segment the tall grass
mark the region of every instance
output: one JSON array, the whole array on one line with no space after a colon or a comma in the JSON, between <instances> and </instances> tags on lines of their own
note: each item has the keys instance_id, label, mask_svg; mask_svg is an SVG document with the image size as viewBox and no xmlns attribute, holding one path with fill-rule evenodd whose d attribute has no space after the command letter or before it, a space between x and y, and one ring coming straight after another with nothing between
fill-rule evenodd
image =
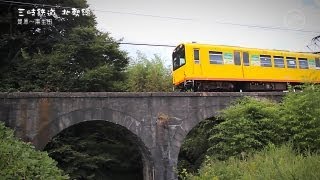
<instances>
[{"instance_id":1,"label":"tall grass","mask_svg":"<svg viewBox=\"0 0 320 180\"><path fill-rule=\"evenodd\" d=\"M181 175L182 179L203 180L212 180L216 179L231 180L237 179L252 180L264 180L268 179L277 180L307 180L320 179L320 155L308 153L304 155L295 153L290 145L284 145L278 148L272 145L270 145L262 151L256 153L245 160L241 160L238 158L231 158L225 161L221 161L208 158L203 167L199 171L198 175L186 174Z\"/></svg>"}]
</instances>

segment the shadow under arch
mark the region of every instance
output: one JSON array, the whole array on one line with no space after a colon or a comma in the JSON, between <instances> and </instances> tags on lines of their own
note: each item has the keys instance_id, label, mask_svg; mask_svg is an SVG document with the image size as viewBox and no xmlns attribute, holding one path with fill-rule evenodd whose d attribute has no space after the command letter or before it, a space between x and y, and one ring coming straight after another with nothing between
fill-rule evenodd
<instances>
[{"instance_id":1,"label":"shadow under arch","mask_svg":"<svg viewBox=\"0 0 320 180\"><path fill-rule=\"evenodd\" d=\"M64 130L82 123L89 122L106 122L116 125L114 126L122 127L127 130L127 132L131 134L131 140L135 142L138 148L141 155L143 168L143 179L147 180L152 179L154 171L154 163L151 157L151 153L147 145L140 136L142 132L141 121L139 121L135 118L123 112L114 110L109 108L88 108L86 109L81 109L77 110L61 115L41 128L34 140L33 144L34 143L38 149L43 149L48 144L50 140Z\"/></svg>"},{"instance_id":2,"label":"shadow under arch","mask_svg":"<svg viewBox=\"0 0 320 180\"><path fill-rule=\"evenodd\" d=\"M206 152L209 147L209 140L208 142L209 135L208 130L219 123L218 117L221 111L227 107L219 107L217 110L216 106L204 106L190 113L191 114L187 117L191 120L184 122L188 122L188 126L184 126L185 128L184 136L180 140L181 143L179 149L177 163L177 170L179 175L184 168L189 172L195 173L200 168L202 163L205 159ZM193 118L192 120L189 118Z\"/></svg>"}]
</instances>

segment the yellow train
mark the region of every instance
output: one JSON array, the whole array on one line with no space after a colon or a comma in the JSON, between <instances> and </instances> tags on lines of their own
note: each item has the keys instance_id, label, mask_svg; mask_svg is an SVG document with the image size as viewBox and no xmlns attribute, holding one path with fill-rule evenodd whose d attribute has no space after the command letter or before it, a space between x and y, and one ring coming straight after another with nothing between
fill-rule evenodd
<instances>
[{"instance_id":1,"label":"yellow train","mask_svg":"<svg viewBox=\"0 0 320 180\"><path fill-rule=\"evenodd\" d=\"M194 91L281 91L287 89L288 84L297 85L306 82L320 83L320 54L292 52L280 50L273 50L250 48L239 47L219 45L213 45L193 43L183 43L176 47L172 55L173 63L173 83L175 87L183 91L191 90Z\"/></svg>"}]
</instances>

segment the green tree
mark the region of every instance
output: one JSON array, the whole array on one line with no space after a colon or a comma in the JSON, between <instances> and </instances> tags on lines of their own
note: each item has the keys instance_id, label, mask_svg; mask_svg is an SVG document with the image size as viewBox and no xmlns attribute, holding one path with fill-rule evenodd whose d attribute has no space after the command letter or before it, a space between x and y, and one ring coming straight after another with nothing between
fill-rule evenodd
<instances>
[{"instance_id":1,"label":"green tree","mask_svg":"<svg viewBox=\"0 0 320 180\"><path fill-rule=\"evenodd\" d=\"M117 42L106 33L99 32L95 27L95 19L94 15L77 17L70 15L62 19L54 21L54 26L39 26L31 25L17 26L17 8L21 6L14 4L6 4L1 7L2 11L0 18L10 19L6 21L2 21L0 42L0 91L120 91L122 86L120 85L124 78L123 72L128 63L127 54L119 49ZM51 0L48 4L63 6L82 8L88 7L86 0L69 0L65 1L57 0ZM34 0L27 3L44 3L39 0Z\"/></svg>"},{"instance_id":2,"label":"green tree","mask_svg":"<svg viewBox=\"0 0 320 180\"><path fill-rule=\"evenodd\" d=\"M263 149L268 143L280 144L284 141L283 136L283 126L281 123L279 113L279 105L265 99L257 99L249 97L245 97L223 111L221 113L219 117L218 117L222 122L215 126L210 131L210 138L209 136L210 147L208 150L210 154L220 159L227 159L232 156L243 158L255 151Z\"/></svg>"},{"instance_id":3,"label":"green tree","mask_svg":"<svg viewBox=\"0 0 320 180\"><path fill-rule=\"evenodd\" d=\"M135 92L165 92L172 91L172 83L171 70L165 66L163 60L156 54L153 58L149 59L144 55L139 52L137 54L138 56L136 60L128 67L127 72L127 90Z\"/></svg>"},{"instance_id":4,"label":"green tree","mask_svg":"<svg viewBox=\"0 0 320 180\"><path fill-rule=\"evenodd\" d=\"M124 69L128 62L127 54L124 52L119 50L119 46L113 38L109 37L107 33L102 33L92 27L86 28L82 28L75 28L67 35L65 40L53 46L54 51L49 54L39 52L33 55L23 51L22 55L21 62L15 66L16 69L13 77L17 77L15 83L17 86L19 91L121 91L120 86L116 84L124 81Z\"/></svg>"},{"instance_id":5,"label":"green tree","mask_svg":"<svg viewBox=\"0 0 320 180\"><path fill-rule=\"evenodd\" d=\"M7 129L1 121L0 123L0 175L1 179L37 179L41 180L50 179L68 179L68 176L64 175L62 171L56 167L57 163L49 157L47 153L34 150L34 147L29 144L14 138L13 131L8 128Z\"/></svg>"},{"instance_id":6,"label":"green tree","mask_svg":"<svg viewBox=\"0 0 320 180\"><path fill-rule=\"evenodd\" d=\"M180 173L186 171L190 173L195 173L200 167L206 156L212 156L217 159L224 160L230 158L230 157L245 158L252 153L265 147L269 143L280 144L285 138L282 136L284 129L279 118L279 109L280 105L265 99L260 100L250 97L246 97L236 101L229 107L221 112L220 115L215 118L208 119L203 121L190 132L186 138L180 150L179 157L178 169Z\"/></svg>"},{"instance_id":7,"label":"green tree","mask_svg":"<svg viewBox=\"0 0 320 180\"><path fill-rule=\"evenodd\" d=\"M286 94L281 103L276 103L265 100L260 100L253 98L245 98L235 102L232 106L221 112L221 115L216 118L207 129L200 126L193 130L187 138L181 149L181 160L179 168L180 172L195 172L195 164L199 164L199 160L197 154L201 151L215 159L216 166L214 171L218 171L225 172L230 175L237 173L243 177L243 170L228 172L232 166L238 166L238 164L234 164L218 169L216 168L222 164L226 163L226 160L232 158L236 161L243 159L247 160L248 156L262 149L269 143L279 145L290 142L295 151L304 155L310 152L319 152L320 146L320 118L320 85L311 84L307 84L302 86L300 91L296 92L291 91ZM214 170L210 171L208 168L202 172L202 176L205 173L209 174ZM202 150L208 148L207 152ZM223 175L218 177L223 179ZM232 176L230 179L237 178ZM209 139L204 139L209 136Z\"/></svg>"},{"instance_id":8,"label":"green tree","mask_svg":"<svg viewBox=\"0 0 320 180\"><path fill-rule=\"evenodd\" d=\"M286 139L292 142L295 148L300 150L304 150L319 151L320 147L320 85L309 84L303 86L301 92L291 92L286 95L281 105L281 119L284 124L286 131Z\"/></svg>"},{"instance_id":9,"label":"green tree","mask_svg":"<svg viewBox=\"0 0 320 180\"><path fill-rule=\"evenodd\" d=\"M13 63L19 59L17 59L21 53L21 48L25 49L32 54L37 52L40 50L46 53L52 52L52 46L57 42L58 42L75 27L94 27L96 23L94 15L87 16L75 17L71 15L62 17L64 19L57 19L52 21L54 21L52 26L47 26L31 24L22 26L17 24L18 14L18 8L32 9L33 8L37 9L39 6L26 5L16 4L17 3L2 2L0 9L0 26L0 38L1 42L0 46L1 58L1 63ZM87 8L88 6L86 0L68 0L64 1L60 0L51 0L45 2L45 4L56 6L68 7L83 8ZM18 2L27 3L33 3L40 4L44 3L42 0L22 0ZM56 11L61 11L63 8L55 8ZM32 16L26 16L27 18Z\"/></svg>"}]
</instances>

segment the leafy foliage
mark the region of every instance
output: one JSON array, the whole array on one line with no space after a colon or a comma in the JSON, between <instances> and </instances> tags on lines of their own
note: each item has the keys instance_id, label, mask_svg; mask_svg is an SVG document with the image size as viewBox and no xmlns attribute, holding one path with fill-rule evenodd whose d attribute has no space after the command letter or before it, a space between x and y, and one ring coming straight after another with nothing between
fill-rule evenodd
<instances>
[{"instance_id":1,"label":"leafy foliage","mask_svg":"<svg viewBox=\"0 0 320 180\"><path fill-rule=\"evenodd\" d=\"M144 54L138 53L138 56L135 62L128 67L127 74L128 77L127 82L127 90L135 92L165 92L172 91L172 83L171 70L165 67L163 62L159 56L155 55L153 59L147 59Z\"/></svg>"},{"instance_id":2,"label":"leafy foliage","mask_svg":"<svg viewBox=\"0 0 320 180\"><path fill-rule=\"evenodd\" d=\"M100 32L93 28L74 28L67 37L67 40L54 46L55 51L49 54L44 54L40 52L31 56L28 52L23 52L23 56L21 62L15 66L16 70L13 77L17 77L15 84L19 91L116 91L121 90L116 88L115 83L124 80L124 76L123 71L128 61L125 52L118 50L119 47L112 38L108 37L108 35Z\"/></svg>"},{"instance_id":3,"label":"leafy foliage","mask_svg":"<svg viewBox=\"0 0 320 180\"><path fill-rule=\"evenodd\" d=\"M218 167L221 165L221 170L226 172L228 176L219 176L219 178L225 179L242 178L246 172L241 169L233 169L238 167L240 162L245 163L251 155L264 148L268 144L273 144L277 146L286 143L290 142L294 151L302 154L315 153L319 152L320 146L320 126L319 122L320 104L320 85L308 84L301 87L301 91L297 92L288 92L281 103L276 103L265 100L260 100L253 98L247 98L241 99L228 108L222 111L220 116L215 119L216 124L210 127L205 131L209 131L208 140L197 141L202 145L196 144L185 143L180 153L187 157L182 158L191 160L189 164L199 163L190 157L197 152L193 146L205 147L205 143L209 142L208 149L204 154L209 155L213 158L218 165L214 167L216 171L220 171ZM184 164L178 169L186 176L186 172L195 172L188 165ZM187 139L186 142L195 140L199 137L203 137L203 130L192 130L201 133L190 135L191 140ZM211 174L210 168L202 168L201 172L201 176L205 174ZM222 165L232 161L237 161L229 166L225 167ZM258 177L249 177L248 179L255 179ZM191 151L187 154L183 152Z\"/></svg>"},{"instance_id":4,"label":"leafy foliage","mask_svg":"<svg viewBox=\"0 0 320 180\"><path fill-rule=\"evenodd\" d=\"M195 173L200 167L206 156L208 148L210 147L208 139L210 134L210 129L217 124L218 120L214 118L210 119L207 119L201 122L191 131L190 131L182 145L180 150L178 162L178 172L182 172L184 168L187 172L190 172Z\"/></svg>"},{"instance_id":5,"label":"leafy foliage","mask_svg":"<svg viewBox=\"0 0 320 180\"><path fill-rule=\"evenodd\" d=\"M68 179L68 176L64 175L62 171L56 167L57 163L49 157L47 153L34 150L34 147L27 143L18 140L14 138L13 131L5 127L1 121L0 123L0 175L1 179L37 179L41 180L48 179Z\"/></svg>"},{"instance_id":6,"label":"leafy foliage","mask_svg":"<svg viewBox=\"0 0 320 180\"><path fill-rule=\"evenodd\" d=\"M1 10L0 17L2 19L0 28L1 40L0 50L2 59L1 63L12 63L17 60L21 52L20 49L25 48L30 54L36 53L40 50L46 53L50 53L54 44L64 38L65 35L68 34L71 29L75 27L94 27L96 23L93 15L89 16L75 17L71 15L64 17L64 19L54 20L53 26L46 26L30 24L21 26L22 25L17 25L18 12L18 8L21 8L21 5L6 3L2 3L0 9ZM64 1L60 0L51 0L44 3L49 4L54 6L71 7L84 8L88 7L86 0L68 0ZM18 2L34 3L41 4L45 2L39 0L22 0ZM35 8L37 7L31 6L22 6L25 8ZM56 8L57 11L62 9Z\"/></svg>"},{"instance_id":7,"label":"leafy foliage","mask_svg":"<svg viewBox=\"0 0 320 180\"><path fill-rule=\"evenodd\" d=\"M99 32L95 27L95 16L84 16L76 18L70 15L63 20L55 22L53 26L20 26L16 27L16 20L13 15L17 11L15 6L8 6L1 15L6 16L10 14L12 21L6 22L6 26L1 26L1 38L0 51L1 55L0 64L0 91L118 91L122 90L122 86L117 85L125 80L124 70L128 63L127 54L119 49L117 42L106 33ZM85 0L69 0L67 1L53 0L50 4L83 8L88 6ZM35 0L27 3L43 3ZM12 30L14 26L16 29Z\"/></svg>"},{"instance_id":8,"label":"leafy foliage","mask_svg":"<svg viewBox=\"0 0 320 180\"><path fill-rule=\"evenodd\" d=\"M284 124L286 130L286 134L287 140L291 141L296 149L305 150L318 151L320 148L320 86L318 85L309 84L302 87L302 92L293 93L289 93L284 99L281 110L281 118Z\"/></svg>"},{"instance_id":9,"label":"leafy foliage","mask_svg":"<svg viewBox=\"0 0 320 180\"><path fill-rule=\"evenodd\" d=\"M210 154L220 159L226 159L232 156L242 157L243 158L252 152L262 149L269 143L279 144L284 141L281 134L283 131L283 127L279 118L279 105L264 99L259 100L250 97L246 97L238 101L233 105L223 111L222 112L219 118L223 121L211 129L209 141L211 146L208 150Z\"/></svg>"},{"instance_id":10,"label":"leafy foliage","mask_svg":"<svg viewBox=\"0 0 320 180\"><path fill-rule=\"evenodd\" d=\"M45 148L51 157L58 161L58 166L66 172L73 179L142 179L142 158L135 141L132 141L132 136L122 126L111 125L111 123L95 121L95 122L80 123L63 131L50 142Z\"/></svg>"},{"instance_id":11,"label":"leafy foliage","mask_svg":"<svg viewBox=\"0 0 320 180\"><path fill-rule=\"evenodd\" d=\"M200 170L198 175L184 174L184 179L200 180L207 179L231 179L229 180L238 179L283 179L287 180L292 179L302 179L300 180L318 179L320 176L320 171L318 170L320 167L320 156L316 154L310 154L310 153L305 156L298 154L292 150L291 146L285 145L277 148L273 145L268 145L264 150L253 155L249 157L246 161L235 158L231 158L226 161L221 161L214 159L210 158L206 161L204 166Z\"/></svg>"}]
</instances>

